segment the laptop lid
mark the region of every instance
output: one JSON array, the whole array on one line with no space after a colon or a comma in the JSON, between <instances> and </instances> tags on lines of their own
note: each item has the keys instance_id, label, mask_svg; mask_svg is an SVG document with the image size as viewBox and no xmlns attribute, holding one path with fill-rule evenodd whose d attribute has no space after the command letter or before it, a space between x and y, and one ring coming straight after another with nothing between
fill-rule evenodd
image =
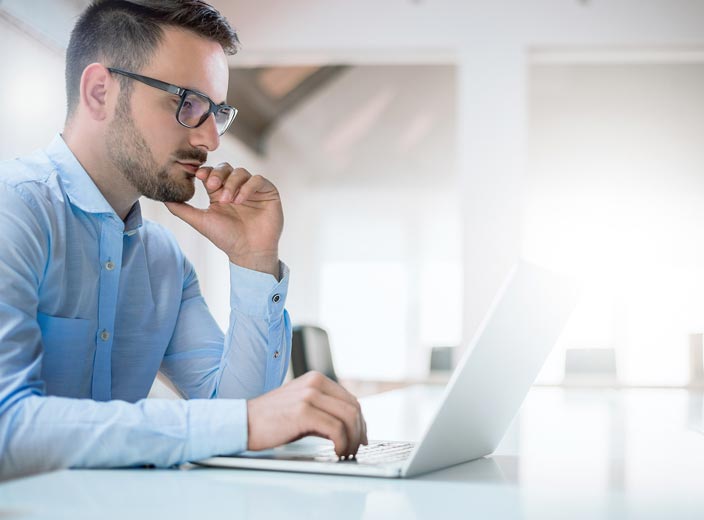
<instances>
[{"instance_id":1,"label":"laptop lid","mask_svg":"<svg viewBox=\"0 0 704 520\"><path fill-rule=\"evenodd\" d=\"M522 260L512 269L465 353L446 388L443 400L433 419L402 471L403 475L411 476L482 457L493 452L501 440L559 336L576 303L577 293L575 286L566 279Z\"/></svg>"}]
</instances>

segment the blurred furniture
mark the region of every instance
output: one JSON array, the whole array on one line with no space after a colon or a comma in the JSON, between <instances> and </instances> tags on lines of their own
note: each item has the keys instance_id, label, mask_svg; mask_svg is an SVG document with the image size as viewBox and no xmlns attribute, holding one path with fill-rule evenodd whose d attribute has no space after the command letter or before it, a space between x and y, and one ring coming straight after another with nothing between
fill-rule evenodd
<instances>
[{"instance_id":1,"label":"blurred furniture","mask_svg":"<svg viewBox=\"0 0 704 520\"><path fill-rule=\"evenodd\" d=\"M456 347L450 346L435 346L431 348L430 365L430 369L431 373L440 372L451 373L454 368L454 352L456 351Z\"/></svg>"},{"instance_id":2,"label":"blurred furniture","mask_svg":"<svg viewBox=\"0 0 704 520\"><path fill-rule=\"evenodd\" d=\"M618 386L619 382L617 371L615 350L611 348L570 348L565 351L565 368L563 384L567 386Z\"/></svg>"},{"instance_id":3,"label":"blurred furniture","mask_svg":"<svg viewBox=\"0 0 704 520\"><path fill-rule=\"evenodd\" d=\"M689 355L689 385L695 387L700 387L704 386L704 361L703 334L701 333L689 334L689 344L690 348Z\"/></svg>"},{"instance_id":4,"label":"blurred furniture","mask_svg":"<svg viewBox=\"0 0 704 520\"><path fill-rule=\"evenodd\" d=\"M314 370L320 372L332 380L337 382L338 380L334 368L328 335L326 331L320 327L308 325L293 326L291 361L293 377L297 377L309 371Z\"/></svg>"}]
</instances>

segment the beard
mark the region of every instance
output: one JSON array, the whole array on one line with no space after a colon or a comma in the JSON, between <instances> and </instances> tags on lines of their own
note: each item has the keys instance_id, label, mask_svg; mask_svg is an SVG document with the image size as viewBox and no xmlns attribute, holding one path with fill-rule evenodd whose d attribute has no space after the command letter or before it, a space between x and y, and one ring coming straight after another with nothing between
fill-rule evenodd
<instances>
[{"instance_id":1,"label":"beard","mask_svg":"<svg viewBox=\"0 0 704 520\"><path fill-rule=\"evenodd\" d=\"M150 199L162 202L184 202L191 199L195 192L194 177L183 171L175 171L170 175L169 168L174 166L177 160L187 161L194 160L205 162L207 153L199 149L182 150L175 153L175 159L161 166L157 163L142 133L138 130L130 113L129 96L121 96L116 111L114 120L109 127L107 135L107 154L113 164L130 184L142 195Z\"/></svg>"}]
</instances>

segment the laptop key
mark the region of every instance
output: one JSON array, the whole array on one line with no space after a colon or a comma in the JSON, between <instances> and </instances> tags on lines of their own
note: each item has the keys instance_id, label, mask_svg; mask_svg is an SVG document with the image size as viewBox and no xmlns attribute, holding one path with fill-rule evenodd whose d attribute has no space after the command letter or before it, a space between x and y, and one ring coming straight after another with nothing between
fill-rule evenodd
<instances>
[{"instance_id":1,"label":"laptop key","mask_svg":"<svg viewBox=\"0 0 704 520\"><path fill-rule=\"evenodd\" d=\"M403 442L397 442L381 441L371 443L367 446L360 446L356 456L337 460L342 463L353 463L369 465L384 464L404 461L410 455L415 443ZM318 457L324 457L327 459L337 458L332 448L326 448L318 453Z\"/></svg>"}]
</instances>

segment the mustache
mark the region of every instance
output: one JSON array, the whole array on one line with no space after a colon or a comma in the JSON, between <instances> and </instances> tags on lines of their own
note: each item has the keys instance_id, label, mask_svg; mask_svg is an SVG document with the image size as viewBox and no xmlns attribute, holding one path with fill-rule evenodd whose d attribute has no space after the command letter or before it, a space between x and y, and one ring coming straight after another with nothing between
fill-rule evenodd
<instances>
[{"instance_id":1,"label":"mustache","mask_svg":"<svg viewBox=\"0 0 704 520\"><path fill-rule=\"evenodd\" d=\"M200 149L192 149L190 150L181 150L177 151L174 155L177 161L196 161L200 163L205 163L207 159L207 152Z\"/></svg>"}]
</instances>

